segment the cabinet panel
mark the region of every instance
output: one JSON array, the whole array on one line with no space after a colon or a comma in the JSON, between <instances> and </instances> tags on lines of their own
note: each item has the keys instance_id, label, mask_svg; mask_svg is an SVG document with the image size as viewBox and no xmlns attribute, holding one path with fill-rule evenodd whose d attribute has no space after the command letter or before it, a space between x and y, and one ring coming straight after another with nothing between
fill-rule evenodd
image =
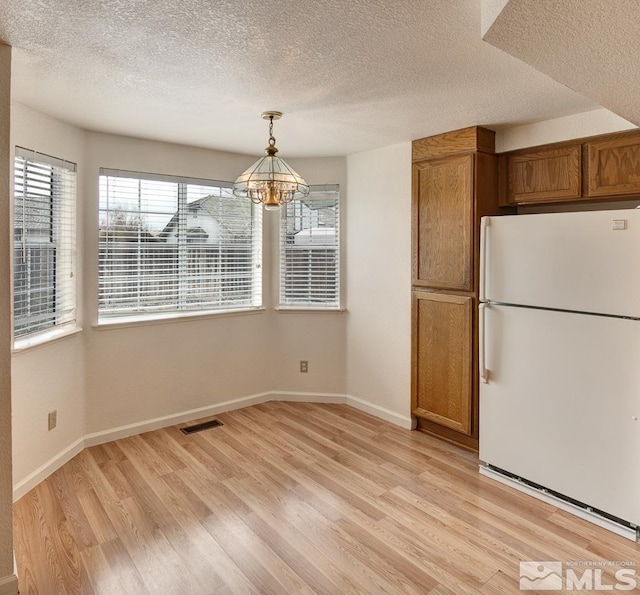
<instances>
[{"instance_id":1,"label":"cabinet panel","mask_svg":"<svg viewBox=\"0 0 640 595\"><path fill-rule=\"evenodd\" d=\"M473 285L473 155L420 162L413 165L413 234L413 285L465 291L472 291Z\"/></svg>"},{"instance_id":2,"label":"cabinet panel","mask_svg":"<svg viewBox=\"0 0 640 595\"><path fill-rule=\"evenodd\" d=\"M588 169L587 178L587 196L591 197L636 194L640 194L640 136L634 136L608 140L594 141L586 143Z\"/></svg>"},{"instance_id":3,"label":"cabinet panel","mask_svg":"<svg viewBox=\"0 0 640 595\"><path fill-rule=\"evenodd\" d=\"M416 162L450 155L474 152L484 152L493 154L495 150L495 131L476 126L466 128L417 140L412 142L412 162Z\"/></svg>"},{"instance_id":4,"label":"cabinet panel","mask_svg":"<svg viewBox=\"0 0 640 595\"><path fill-rule=\"evenodd\" d=\"M469 436L472 432L473 390L472 358L473 326L473 298L469 297L418 291L413 294L413 354L413 414Z\"/></svg>"},{"instance_id":5,"label":"cabinet panel","mask_svg":"<svg viewBox=\"0 0 640 595\"><path fill-rule=\"evenodd\" d=\"M562 199L566 200L577 199L581 197L581 144L566 147L533 151L509 156L507 160L507 175L508 179L507 202L512 204L537 203Z\"/></svg>"}]
</instances>

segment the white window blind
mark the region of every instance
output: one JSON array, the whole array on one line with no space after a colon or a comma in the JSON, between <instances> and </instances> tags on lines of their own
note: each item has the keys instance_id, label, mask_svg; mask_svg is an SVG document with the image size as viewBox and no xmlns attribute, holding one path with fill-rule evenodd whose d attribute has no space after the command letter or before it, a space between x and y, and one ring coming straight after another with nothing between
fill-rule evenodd
<instances>
[{"instance_id":1,"label":"white window blind","mask_svg":"<svg viewBox=\"0 0 640 595\"><path fill-rule=\"evenodd\" d=\"M75 255L75 222L76 164L21 148L16 146L14 166L14 208L13 212L14 234L14 339L20 339L57 326L75 323L76 312Z\"/></svg>"},{"instance_id":2,"label":"white window blind","mask_svg":"<svg viewBox=\"0 0 640 595\"><path fill-rule=\"evenodd\" d=\"M261 306L261 210L250 203L232 196L230 183L198 180L102 169L100 173L99 208L99 320L126 316L153 316L163 313L197 311L221 311L253 308Z\"/></svg>"},{"instance_id":3,"label":"white window blind","mask_svg":"<svg viewBox=\"0 0 640 595\"><path fill-rule=\"evenodd\" d=\"M340 308L340 241L339 218L339 188L336 184L324 186L311 186L310 194L302 200L293 201L282 208L281 214L280 241L280 306L287 307L320 308Z\"/></svg>"}]
</instances>

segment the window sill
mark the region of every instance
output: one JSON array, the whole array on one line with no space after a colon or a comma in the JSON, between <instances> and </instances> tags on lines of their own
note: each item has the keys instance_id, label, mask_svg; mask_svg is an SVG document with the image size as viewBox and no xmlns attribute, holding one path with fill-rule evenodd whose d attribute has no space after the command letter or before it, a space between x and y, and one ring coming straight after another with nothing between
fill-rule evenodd
<instances>
[{"instance_id":1,"label":"window sill","mask_svg":"<svg viewBox=\"0 0 640 595\"><path fill-rule=\"evenodd\" d=\"M70 326L67 325L49 330L48 330L33 336L20 339L14 341L14 345L12 349L12 354L19 354L29 350L47 345L70 337L80 333L83 329L77 326Z\"/></svg>"},{"instance_id":2,"label":"window sill","mask_svg":"<svg viewBox=\"0 0 640 595\"><path fill-rule=\"evenodd\" d=\"M173 313L159 314L148 316L131 316L107 318L92 325L92 328L99 330L108 330L163 324L171 324L196 320L237 316L251 315L261 313L265 311L265 307L257 307L249 309L245 309L218 311Z\"/></svg>"},{"instance_id":3,"label":"window sill","mask_svg":"<svg viewBox=\"0 0 640 595\"><path fill-rule=\"evenodd\" d=\"M346 308L338 307L314 307L292 306L278 306L273 309L278 312L301 313L343 313L347 311Z\"/></svg>"}]
</instances>

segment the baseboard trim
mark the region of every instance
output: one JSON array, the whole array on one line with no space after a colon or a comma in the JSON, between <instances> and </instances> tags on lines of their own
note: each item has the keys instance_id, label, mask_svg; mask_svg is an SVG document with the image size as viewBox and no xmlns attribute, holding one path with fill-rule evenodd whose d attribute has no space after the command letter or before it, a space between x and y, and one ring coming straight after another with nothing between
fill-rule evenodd
<instances>
[{"instance_id":1,"label":"baseboard trim","mask_svg":"<svg viewBox=\"0 0 640 595\"><path fill-rule=\"evenodd\" d=\"M346 395L331 393L299 392L289 391L273 391L269 393L269 401L302 402L336 404L346 404Z\"/></svg>"},{"instance_id":2,"label":"baseboard trim","mask_svg":"<svg viewBox=\"0 0 640 595\"><path fill-rule=\"evenodd\" d=\"M217 404L189 410L166 416L154 418L86 435L84 439L84 446L88 447L154 430L197 419L262 403L271 400L270 392L256 394L241 398L225 401Z\"/></svg>"},{"instance_id":3,"label":"baseboard trim","mask_svg":"<svg viewBox=\"0 0 640 595\"><path fill-rule=\"evenodd\" d=\"M346 404L350 406L370 414L406 429L411 430L415 428L415 420L410 416L402 416L388 409L363 400L351 395L346 395Z\"/></svg>"},{"instance_id":4,"label":"baseboard trim","mask_svg":"<svg viewBox=\"0 0 640 595\"><path fill-rule=\"evenodd\" d=\"M18 483L13 486L13 501L16 501L37 485L52 473L74 457L85 448L85 443L84 438L79 438L74 442L55 456L50 459ZM3 595L1 588L2 583L0 581L0 595Z\"/></svg>"},{"instance_id":5,"label":"baseboard trim","mask_svg":"<svg viewBox=\"0 0 640 595\"><path fill-rule=\"evenodd\" d=\"M14 502L20 498L85 448L158 429L270 401L304 402L345 404L406 429L413 429L413 419L409 416L402 416L390 410L347 394L286 391L269 391L181 412L171 415L154 418L86 435L76 441L15 485L13 489L13 498ZM0 595L5 595L1 590Z\"/></svg>"},{"instance_id":6,"label":"baseboard trim","mask_svg":"<svg viewBox=\"0 0 640 595\"><path fill-rule=\"evenodd\" d=\"M18 578L15 572L10 575L0 578L0 595L18 595Z\"/></svg>"},{"instance_id":7,"label":"baseboard trim","mask_svg":"<svg viewBox=\"0 0 640 595\"><path fill-rule=\"evenodd\" d=\"M303 392L279 391L270 392L270 401L276 400L294 402L330 403L345 404L359 410L409 430L415 429L415 419L411 416L402 416L388 409L363 400L352 395L344 394Z\"/></svg>"}]
</instances>

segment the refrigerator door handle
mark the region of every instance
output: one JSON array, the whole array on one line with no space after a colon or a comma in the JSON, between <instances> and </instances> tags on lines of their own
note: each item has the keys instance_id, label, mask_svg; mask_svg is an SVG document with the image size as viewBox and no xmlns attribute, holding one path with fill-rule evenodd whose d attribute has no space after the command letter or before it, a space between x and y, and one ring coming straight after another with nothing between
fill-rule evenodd
<instances>
[{"instance_id":1,"label":"refrigerator door handle","mask_svg":"<svg viewBox=\"0 0 640 595\"><path fill-rule=\"evenodd\" d=\"M480 378L483 384L488 384L489 380L489 372L486 367L485 338L485 316L486 310L490 305L486 303L481 303L479 306L479 319L478 323L479 337L479 354L478 352Z\"/></svg>"},{"instance_id":2,"label":"refrigerator door handle","mask_svg":"<svg viewBox=\"0 0 640 595\"><path fill-rule=\"evenodd\" d=\"M479 297L480 301L486 301L486 272L487 250L487 237L489 232L490 222L489 217L481 217L480 236L480 254L481 256L479 266Z\"/></svg>"}]
</instances>

